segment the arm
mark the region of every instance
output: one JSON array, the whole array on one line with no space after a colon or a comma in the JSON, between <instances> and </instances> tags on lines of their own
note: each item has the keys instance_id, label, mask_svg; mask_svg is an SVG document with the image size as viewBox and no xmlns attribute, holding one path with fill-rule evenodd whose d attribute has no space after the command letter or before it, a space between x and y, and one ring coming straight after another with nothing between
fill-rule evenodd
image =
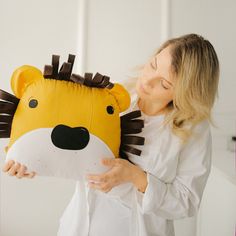
<instances>
[{"instance_id":1,"label":"arm","mask_svg":"<svg viewBox=\"0 0 236 236\"><path fill-rule=\"evenodd\" d=\"M205 186L211 169L211 152L212 144L209 124L205 123L200 130L200 134L198 138L191 137L180 153L178 166L176 176L172 183L166 183L152 174L147 173L147 186L145 192L143 193L137 190L136 192L139 208L143 213L153 213L167 219L176 219L193 216L197 213Z\"/></svg>"}]
</instances>

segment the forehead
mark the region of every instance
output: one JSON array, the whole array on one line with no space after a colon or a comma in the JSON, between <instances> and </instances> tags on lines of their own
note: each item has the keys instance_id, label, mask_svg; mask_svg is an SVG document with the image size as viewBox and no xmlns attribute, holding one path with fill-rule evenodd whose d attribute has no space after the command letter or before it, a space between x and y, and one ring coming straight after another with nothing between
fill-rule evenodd
<instances>
[{"instance_id":1,"label":"forehead","mask_svg":"<svg viewBox=\"0 0 236 236\"><path fill-rule=\"evenodd\" d=\"M171 48L167 47L165 48L159 53L155 55L156 59L157 59L157 63L159 66L160 67L164 69L168 69L167 70L171 69L171 64L172 58L170 53L170 49Z\"/></svg>"},{"instance_id":2,"label":"forehead","mask_svg":"<svg viewBox=\"0 0 236 236\"><path fill-rule=\"evenodd\" d=\"M170 47L166 47L159 53L154 56L156 58L157 68L158 74L159 72L161 76L170 81L172 81L171 71L171 67L172 59L170 51Z\"/></svg>"}]
</instances>

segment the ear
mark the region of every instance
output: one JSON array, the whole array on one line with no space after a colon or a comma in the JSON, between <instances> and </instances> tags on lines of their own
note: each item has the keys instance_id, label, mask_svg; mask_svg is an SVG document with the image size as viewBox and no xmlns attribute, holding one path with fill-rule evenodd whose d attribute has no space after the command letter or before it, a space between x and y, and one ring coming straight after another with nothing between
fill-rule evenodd
<instances>
[{"instance_id":1,"label":"ear","mask_svg":"<svg viewBox=\"0 0 236 236\"><path fill-rule=\"evenodd\" d=\"M11 80L11 87L13 91L17 98L21 98L27 86L31 84L36 81L41 80L44 78L41 71L38 69L32 66L25 65L16 69L13 74Z\"/></svg>"},{"instance_id":2,"label":"ear","mask_svg":"<svg viewBox=\"0 0 236 236\"><path fill-rule=\"evenodd\" d=\"M130 96L127 90L121 85L117 83L114 83L114 86L109 90L116 98L117 99L120 110L120 112L122 112L129 108L131 100Z\"/></svg>"}]
</instances>

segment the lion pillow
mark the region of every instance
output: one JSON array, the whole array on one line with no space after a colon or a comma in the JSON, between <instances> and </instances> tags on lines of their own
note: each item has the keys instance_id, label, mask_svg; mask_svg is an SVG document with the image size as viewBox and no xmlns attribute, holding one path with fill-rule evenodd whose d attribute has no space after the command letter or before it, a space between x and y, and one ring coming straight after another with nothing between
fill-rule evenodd
<instances>
[{"instance_id":1,"label":"lion pillow","mask_svg":"<svg viewBox=\"0 0 236 236\"><path fill-rule=\"evenodd\" d=\"M90 73L85 73L84 77L72 73L75 56L69 55L68 61L63 64L59 71L59 56L53 55L52 60L52 65L45 66L44 74L38 69L32 66L25 65L15 70L11 79L11 85L14 95L8 93L0 89L0 138L10 138L7 150L6 160L13 160L27 166L28 171L35 171L37 175L46 176L51 176L74 179L78 180L88 173L100 173L106 171L108 167L102 166L100 162L102 158L113 158L120 157L127 158L128 152L138 155L142 152L132 145L144 145L144 138L132 134L140 133L143 127L143 120L137 119L141 114L139 110L120 116L120 113L125 111L130 105L130 96L123 86L117 83L111 83L108 76L105 76L98 73L94 76Z\"/></svg>"}]
</instances>

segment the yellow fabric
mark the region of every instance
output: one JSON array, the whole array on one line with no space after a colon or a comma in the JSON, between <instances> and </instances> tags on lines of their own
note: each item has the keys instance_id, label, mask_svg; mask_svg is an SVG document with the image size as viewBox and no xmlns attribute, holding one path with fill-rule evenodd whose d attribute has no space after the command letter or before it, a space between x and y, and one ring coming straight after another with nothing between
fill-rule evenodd
<instances>
[{"instance_id":1,"label":"yellow fabric","mask_svg":"<svg viewBox=\"0 0 236 236\"><path fill-rule=\"evenodd\" d=\"M10 140L8 148L12 146L16 140L26 133L41 128L53 128L59 124L63 124L72 127L86 127L91 134L95 135L108 145L116 157L118 157L120 144L120 122L119 113L125 111L130 105L130 97L128 93L122 85L116 83L112 89L104 88L93 88L71 82L44 78L40 70L31 66L23 66L14 71L11 81L11 86L14 93L20 100L13 119ZM33 108L29 107L29 103L31 99L36 99L38 103L37 107ZM107 111L107 106L112 106L114 109L114 113L110 115Z\"/></svg>"}]
</instances>

